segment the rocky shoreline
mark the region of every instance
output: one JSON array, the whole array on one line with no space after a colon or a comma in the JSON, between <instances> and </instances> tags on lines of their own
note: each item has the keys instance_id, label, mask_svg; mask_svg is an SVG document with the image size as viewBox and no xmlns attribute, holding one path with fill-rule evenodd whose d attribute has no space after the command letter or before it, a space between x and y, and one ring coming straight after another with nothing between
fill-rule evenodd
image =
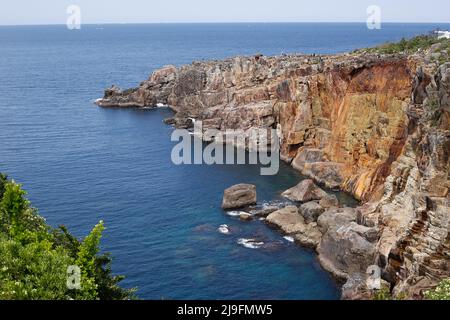
<instances>
[{"instance_id":1,"label":"rocky shoreline","mask_svg":"<svg viewBox=\"0 0 450 320\"><path fill-rule=\"evenodd\" d=\"M340 282L346 282L347 292L349 285L348 280L354 281L356 275L362 279L366 279L367 267L373 263L376 242L378 238L378 229L364 226L357 223L358 215L357 208L352 208L340 204L337 198L318 187L311 179L302 180L297 186L283 192L282 196L286 198L286 201L274 206L262 207L255 206L256 200L256 186L245 184L235 185L225 191L222 208L226 210L241 210L239 216L242 221L250 221L255 218L262 219L270 226L275 228L301 246L317 251L319 261L323 268L329 272Z\"/></svg>"},{"instance_id":2,"label":"rocky shoreline","mask_svg":"<svg viewBox=\"0 0 450 320\"><path fill-rule=\"evenodd\" d=\"M302 203L268 213L267 220L303 245L315 248L322 266L344 281L343 299L370 299L373 293L366 285L368 267L377 266L384 282L394 294L401 293L411 298L421 298L424 290L434 287L440 280L450 277L449 195L450 141L450 62L434 59L443 55L438 44L430 48L411 54L381 54L364 52L330 56L295 55L272 57L260 56L238 57L221 61L199 62L180 67L168 66L156 71L137 88L123 91L115 86L106 90L104 98L95 101L101 107L153 107L159 104L169 105L176 113L175 117L166 121L178 128L192 128L192 119L202 120L205 131L216 130L225 135L227 129L239 129L246 133L255 128L276 128L281 137L281 158L311 179L289 191L284 195ZM348 192L363 203L359 208L339 208L333 200L326 197L314 183Z\"/></svg>"}]
</instances>

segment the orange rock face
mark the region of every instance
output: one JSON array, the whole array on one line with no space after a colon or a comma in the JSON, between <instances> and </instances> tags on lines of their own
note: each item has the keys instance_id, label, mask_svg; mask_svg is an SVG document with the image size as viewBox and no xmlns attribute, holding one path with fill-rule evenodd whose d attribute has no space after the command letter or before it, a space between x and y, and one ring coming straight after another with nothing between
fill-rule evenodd
<instances>
[{"instance_id":1,"label":"orange rock face","mask_svg":"<svg viewBox=\"0 0 450 320\"><path fill-rule=\"evenodd\" d=\"M142 106L160 103L169 104L177 113L177 124L184 127L189 117L204 120L208 127L224 131L228 129L278 128L281 133L281 158L293 162L294 167L321 183L333 188L339 188L353 194L357 199L367 200L381 196L379 190L390 171L390 165L400 154L405 141L408 122L405 111L411 96L416 63L404 56L388 56L384 57L353 55L316 57L300 56L264 57L239 57L223 61L194 63L177 69L171 65L154 72L151 77L127 95L117 90L98 103L107 106Z\"/></svg>"},{"instance_id":2,"label":"orange rock face","mask_svg":"<svg viewBox=\"0 0 450 320\"><path fill-rule=\"evenodd\" d=\"M106 107L153 106L158 103L169 104L177 115L170 121L180 128L192 126L191 117L203 121L206 128L224 132L228 129L240 129L247 138L246 133L253 128L277 129L281 144L280 156L305 175L326 186L347 191L364 203L351 218L352 226L345 218L341 229L349 231L341 234L340 227L328 234L324 232L318 256L328 270L339 270L339 274L350 277L348 289L361 280L349 270L340 270L346 266L335 264L345 258L360 262L358 270L363 270L369 262L383 269L383 277L397 291L407 292L412 296L419 294L421 290L450 275L449 197L450 141L450 62L439 66L435 63L427 62L425 51L411 56L391 55L350 54L335 56L321 56L239 57L222 61L194 63L177 69L170 66L156 72L138 88L124 91L114 87L105 91L105 97L96 103ZM362 260L351 251L340 247L339 241L369 252ZM379 237L364 238L360 232L368 230ZM320 221L333 220L334 212L329 212Z\"/></svg>"},{"instance_id":3,"label":"orange rock face","mask_svg":"<svg viewBox=\"0 0 450 320\"><path fill-rule=\"evenodd\" d=\"M384 59L375 64L369 61L359 66L351 59L326 67L324 71L301 80L303 84L297 87L296 101L290 103L280 102L280 122L287 130L283 152L286 158L294 158L294 166L304 173L327 185L345 190L364 200L370 199L389 173L389 166L402 150L408 121L405 111L410 98L412 87L413 65L407 59ZM304 161L304 153L316 152L321 149L322 154L320 158L313 161Z\"/></svg>"}]
</instances>

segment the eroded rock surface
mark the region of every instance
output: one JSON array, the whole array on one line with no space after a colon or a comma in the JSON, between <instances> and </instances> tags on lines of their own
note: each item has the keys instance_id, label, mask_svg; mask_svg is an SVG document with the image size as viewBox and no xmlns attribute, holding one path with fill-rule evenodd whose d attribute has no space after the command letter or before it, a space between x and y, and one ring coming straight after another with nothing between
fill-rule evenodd
<instances>
[{"instance_id":1,"label":"eroded rock surface","mask_svg":"<svg viewBox=\"0 0 450 320\"><path fill-rule=\"evenodd\" d=\"M384 186L384 194L380 202L361 209L361 220L376 225L380 233L377 262L382 269L384 279L395 285L394 293L403 293L410 297L422 296L423 290L435 286L441 279L450 277L450 236L449 232L450 204L448 191L450 186L449 174L450 170L450 137L449 124L450 62L439 67L435 73L431 70L421 70L416 74L412 100L408 107L407 113L409 121L407 138L402 152L392 164Z\"/></svg>"},{"instance_id":2,"label":"eroded rock surface","mask_svg":"<svg viewBox=\"0 0 450 320\"><path fill-rule=\"evenodd\" d=\"M320 238L318 252L323 265L339 277L348 279L347 296L358 296L358 279L364 279L367 266L373 264L381 268L383 278L395 292L402 292L412 297L420 296L423 289L431 287L444 278L450 277L449 195L450 105L450 63L435 62L449 56L432 49L412 55L347 54L335 56L316 56L296 55L276 57L238 57L222 61L198 62L178 68L169 66L157 71L137 88L123 91L116 87L106 90L104 98L96 102L105 107L135 107L154 106L159 103L168 104L177 114L170 122L181 129L192 126L192 118L203 121L206 129L213 129L223 133L228 129L240 129L248 140L248 131L256 128L277 129L280 137L282 159L318 183L348 192L364 203L359 209L336 208L334 201L321 202L322 207L329 208L314 222L307 224L302 215L293 208L273 212L269 215L271 222L305 242L309 239ZM296 201L321 200L316 197L302 197L294 190L288 194Z\"/></svg>"},{"instance_id":3,"label":"eroded rock surface","mask_svg":"<svg viewBox=\"0 0 450 320\"><path fill-rule=\"evenodd\" d=\"M319 203L314 201L310 201L300 206L300 211L302 215L307 223L316 222L318 222L317 221L319 217L325 210Z\"/></svg>"},{"instance_id":4,"label":"eroded rock surface","mask_svg":"<svg viewBox=\"0 0 450 320\"><path fill-rule=\"evenodd\" d=\"M235 209L242 208L246 206L256 204L257 200L256 186L249 184L239 184L229 188L224 191L223 201L222 204L222 208L227 210L230 209Z\"/></svg>"},{"instance_id":5,"label":"eroded rock surface","mask_svg":"<svg viewBox=\"0 0 450 320\"><path fill-rule=\"evenodd\" d=\"M337 277L346 280L353 274L358 273L365 274L369 266L373 265L376 257L376 248L375 243L369 241L355 229L359 225L353 224L343 225L337 228L329 228L322 238L318 248L319 259L323 267Z\"/></svg>"},{"instance_id":6,"label":"eroded rock surface","mask_svg":"<svg viewBox=\"0 0 450 320\"><path fill-rule=\"evenodd\" d=\"M266 221L271 224L277 227L285 234L293 237L299 243L304 246L316 249L322 235L318 228L316 223L307 223L296 206L289 206L272 213L267 217Z\"/></svg>"},{"instance_id":7,"label":"eroded rock surface","mask_svg":"<svg viewBox=\"0 0 450 320\"><path fill-rule=\"evenodd\" d=\"M247 140L251 139L248 130L273 128L279 130L282 158L288 161L293 160L293 166L320 183L332 188L340 188L354 194L357 198L368 200L379 189L389 172L388 168L401 150L404 141L408 120L405 112L411 97L412 82L417 63L415 59L401 55L358 55L316 56L296 55L273 57L258 56L252 57L238 57L222 61L198 62L178 68L168 66L156 71L137 88L123 91L116 87L106 90L104 98L97 101L99 105L107 107L152 106L165 103L177 112L171 123L178 127L189 127L190 119L203 120L204 129L214 129L224 134L229 129L240 129Z\"/></svg>"},{"instance_id":8,"label":"eroded rock surface","mask_svg":"<svg viewBox=\"0 0 450 320\"><path fill-rule=\"evenodd\" d=\"M319 204L324 208L339 207L339 201L335 195L329 194L321 199L320 198Z\"/></svg>"},{"instance_id":9,"label":"eroded rock surface","mask_svg":"<svg viewBox=\"0 0 450 320\"><path fill-rule=\"evenodd\" d=\"M296 186L283 192L281 195L292 201L301 202L307 202L315 200L319 200L327 196L327 193L316 185L312 180L308 179L302 181Z\"/></svg>"}]
</instances>

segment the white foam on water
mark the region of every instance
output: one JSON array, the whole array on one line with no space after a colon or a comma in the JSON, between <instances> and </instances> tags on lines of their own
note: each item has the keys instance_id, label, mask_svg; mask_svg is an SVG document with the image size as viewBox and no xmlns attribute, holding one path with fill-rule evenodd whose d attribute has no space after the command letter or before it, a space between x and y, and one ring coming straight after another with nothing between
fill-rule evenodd
<instances>
[{"instance_id":1,"label":"white foam on water","mask_svg":"<svg viewBox=\"0 0 450 320\"><path fill-rule=\"evenodd\" d=\"M223 234L230 234L229 226L225 224L224 224L220 226L219 225L218 231Z\"/></svg>"},{"instance_id":2,"label":"white foam on water","mask_svg":"<svg viewBox=\"0 0 450 320\"><path fill-rule=\"evenodd\" d=\"M260 242L254 239L249 239L241 238L237 240L237 243L247 248L252 249L258 249L265 244L263 243L265 242Z\"/></svg>"},{"instance_id":3,"label":"white foam on water","mask_svg":"<svg viewBox=\"0 0 450 320\"><path fill-rule=\"evenodd\" d=\"M292 243L296 241L295 240L294 238L289 236L282 237L285 239L285 240Z\"/></svg>"},{"instance_id":4,"label":"white foam on water","mask_svg":"<svg viewBox=\"0 0 450 320\"><path fill-rule=\"evenodd\" d=\"M158 103L157 102L156 107L161 108L165 108L169 106L167 105L162 103Z\"/></svg>"},{"instance_id":5,"label":"white foam on water","mask_svg":"<svg viewBox=\"0 0 450 320\"><path fill-rule=\"evenodd\" d=\"M247 212L239 211L229 211L227 212L226 213L226 214L232 217L238 217L242 214L248 214Z\"/></svg>"}]
</instances>

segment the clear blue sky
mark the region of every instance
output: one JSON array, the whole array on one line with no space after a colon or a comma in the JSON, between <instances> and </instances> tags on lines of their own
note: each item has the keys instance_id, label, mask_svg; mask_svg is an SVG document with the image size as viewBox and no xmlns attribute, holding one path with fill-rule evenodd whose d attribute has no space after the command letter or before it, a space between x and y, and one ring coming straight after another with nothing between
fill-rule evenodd
<instances>
[{"instance_id":1,"label":"clear blue sky","mask_svg":"<svg viewBox=\"0 0 450 320\"><path fill-rule=\"evenodd\" d=\"M65 24L67 17L66 9L68 5L75 4L80 6L82 14L82 23L142 23L175 22L296 22L321 21L336 21L341 22L366 21L367 16L366 10L369 5L379 5L382 10L382 22L450 22L450 0L3 0L0 4L0 25L35 24Z\"/></svg>"}]
</instances>

